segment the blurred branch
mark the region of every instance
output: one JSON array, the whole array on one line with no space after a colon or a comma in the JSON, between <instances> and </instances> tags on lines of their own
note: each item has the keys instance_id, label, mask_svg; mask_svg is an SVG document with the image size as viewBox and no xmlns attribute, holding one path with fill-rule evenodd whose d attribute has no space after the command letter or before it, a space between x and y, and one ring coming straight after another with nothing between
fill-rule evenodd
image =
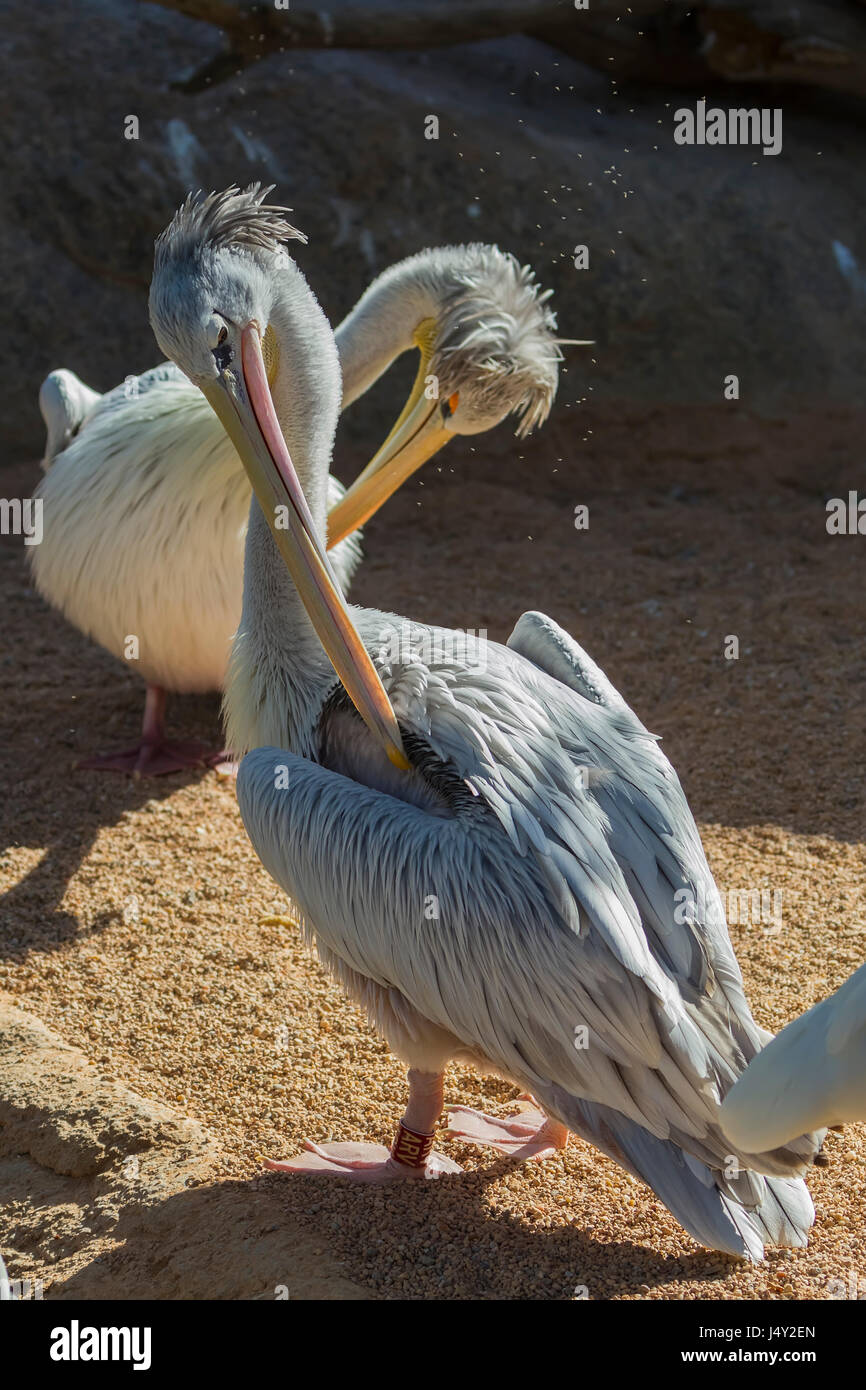
<instances>
[{"instance_id":1,"label":"blurred branch","mask_svg":"<svg viewBox=\"0 0 866 1390\"><path fill-rule=\"evenodd\" d=\"M693 10L687 4L674 4L667 0L663 5L656 5L654 12L645 11L643 16L608 16L594 8L582 13L580 25L567 30L562 26L534 28L535 35L580 61L603 71L619 82L636 81L689 87L706 85L708 77L707 65L700 52L702 39Z\"/></svg>"},{"instance_id":2,"label":"blurred branch","mask_svg":"<svg viewBox=\"0 0 866 1390\"><path fill-rule=\"evenodd\" d=\"M222 81L269 53L289 49L358 48L365 49L426 48L484 40L523 31L537 23L563 25L580 17L571 0L465 0L459 5L449 0L373 0L369 3L344 3L334 0L324 8L305 0L289 0L289 9L255 0L144 0L223 29L228 46L182 86L191 92ZM667 0L634 0L637 7L663 5ZM594 0L598 5L619 9L621 0Z\"/></svg>"},{"instance_id":3,"label":"blurred branch","mask_svg":"<svg viewBox=\"0 0 866 1390\"><path fill-rule=\"evenodd\" d=\"M866 96L866 19L862 5L844 0L712 0L700 9L700 24L706 39L704 54L710 71L732 81L781 81L813 85Z\"/></svg>"},{"instance_id":4,"label":"blurred branch","mask_svg":"<svg viewBox=\"0 0 866 1390\"><path fill-rule=\"evenodd\" d=\"M306 0L290 0L286 9L260 0L145 0L201 21L210 23L240 37L252 25L270 46L275 38L286 48L321 47L372 48L428 47L483 40L552 24L570 25L579 23L588 10L578 10L573 0L482 0L412 0L333 0L325 7ZM592 14L635 15L659 12L671 5L672 0L588 0Z\"/></svg>"},{"instance_id":5,"label":"blurred branch","mask_svg":"<svg viewBox=\"0 0 866 1390\"><path fill-rule=\"evenodd\" d=\"M348 0L348 4L335 0L323 7L307 0L290 0L288 9L254 0L145 0L223 29L235 51L261 54L283 48L423 48L478 41L524 31L537 25L574 23L579 14L571 0L462 0L459 5L452 0ZM635 0L635 12L663 8L668 0ZM600 10L624 10L621 0L590 0Z\"/></svg>"},{"instance_id":6,"label":"blurred branch","mask_svg":"<svg viewBox=\"0 0 866 1390\"><path fill-rule=\"evenodd\" d=\"M714 79L736 82L785 82L822 87L866 97L866 0L701 0L690 6L669 2L640 17L625 14L619 21L603 16L591 1L583 23L566 31L558 25L533 31L578 59L602 69L622 81L634 80L699 87Z\"/></svg>"},{"instance_id":7,"label":"blurred branch","mask_svg":"<svg viewBox=\"0 0 866 1390\"><path fill-rule=\"evenodd\" d=\"M326 9L308 0L289 0L288 10L257 0L144 0L223 29L228 46L183 85L190 92L218 83L271 52L305 48L420 49L485 40L521 32L534 36L621 80L638 80L699 86L713 78L735 81L802 83L866 96L866 0L697 0L691 5L684 0L588 0L588 9L575 9L574 0L434 0L331 0Z\"/></svg>"}]
</instances>

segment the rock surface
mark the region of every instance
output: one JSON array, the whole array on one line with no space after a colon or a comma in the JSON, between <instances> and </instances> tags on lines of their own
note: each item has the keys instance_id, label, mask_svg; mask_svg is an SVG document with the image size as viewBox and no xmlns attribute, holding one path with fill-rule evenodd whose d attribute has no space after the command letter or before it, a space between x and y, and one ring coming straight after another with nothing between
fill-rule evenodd
<instances>
[{"instance_id":1,"label":"rock surface","mask_svg":"<svg viewBox=\"0 0 866 1390\"><path fill-rule=\"evenodd\" d=\"M331 317L342 317L374 274L392 261L429 243L492 239L534 264L543 282L553 286L563 334L597 340L593 358L582 349L570 379L571 394L714 402L728 372L739 374L741 397L760 408L791 398L859 400L866 337L864 181L854 178L862 137L850 112L818 113L822 99L784 91L783 153L768 158L752 147L681 148L673 140L673 110L701 94L629 89L618 96L605 77L539 42L519 37L423 53L295 52L273 55L224 84L192 96L173 88L220 50L220 35L208 27L134 0L83 0L75 6L7 0L0 38L6 81L0 94L5 162L0 237L7 323L22 329L0 340L4 392L0 420L9 455L39 452L43 437L35 396L44 373L65 364L101 390L159 360L145 314L153 239L189 188L272 180L311 241L297 256ZM753 105L768 98L754 89L722 88L709 96L721 105ZM386 424L383 403L350 415L348 429ZM574 246L590 248L590 269L574 269ZM439 116L439 140L425 140L425 117ZM138 121L138 139L126 139L130 115Z\"/></svg>"},{"instance_id":2,"label":"rock surface","mask_svg":"<svg viewBox=\"0 0 866 1390\"><path fill-rule=\"evenodd\" d=\"M10 1280L30 1280L30 1295L59 1299L356 1299L370 1296L342 1275L337 1261L325 1254L316 1238L294 1227L273 1192L259 1190L256 1184L219 1181L216 1148L201 1125L100 1075L87 1059L32 1016L0 999L0 1189L3 1193L2 1236Z\"/></svg>"}]
</instances>

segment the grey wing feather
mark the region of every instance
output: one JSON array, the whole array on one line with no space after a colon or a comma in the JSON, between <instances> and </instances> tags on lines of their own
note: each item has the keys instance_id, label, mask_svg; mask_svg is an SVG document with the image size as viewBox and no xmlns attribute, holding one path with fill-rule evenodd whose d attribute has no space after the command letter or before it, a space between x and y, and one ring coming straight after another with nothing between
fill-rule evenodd
<instances>
[{"instance_id":1,"label":"grey wing feather","mask_svg":"<svg viewBox=\"0 0 866 1390\"><path fill-rule=\"evenodd\" d=\"M458 779L471 784L487 814L483 826L433 817L397 798L358 784L364 771L353 764L352 779L341 778L336 798L326 793L309 809L319 826L314 841L338 825L347 838L335 862L351 857L353 879L363 885L370 872L366 849L387 866L378 899L386 907L359 933L355 914L348 929L323 900L308 914L320 935L325 923L347 937L327 944L357 957L348 963L373 979L399 959L409 978L421 944L401 931L411 907L380 896L389 882L409 885L421 897L438 893L450 904L450 921L472 939L464 943L475 960L475 975L505 982L492 1011L469 985L458 953L450 960L436 958L448 946L448 931L425 932L426 981L450 979L446 997L412 1000L423 1014L464 1038L478 1027L479 1008L496 1037L520 1032L528 1013L548 1016L540 1027L548 1042L524 1049L524 1071L568 1086L583 1067L601 1074L587 1079L581 1095L608 1100L613 1086L635 1119L667 1132L666 1106L681 1124L682 1099L701 1093L702 1124L761 1042L743 995L731 946L721 951L722 978L708 964L699 929L674 921L674 891L703 873L710 875L674 772L643 727L627 728L621 715L556 686L545 673L508 649L486 643L484 667L471 668L459 647L434 665L411 660L405 645L438 643L437 630L406 624L401 661L380 668L399 719L424 706L421 731ZM658 1095L641 1085L637 1101L610 1069L634 1064L642 1069L664 1064L666 1048L675 1059L674 1073ZM601 1044L590 1059L574 1054L574 1027L588 1021ZM305 907L305 893L318 892L311 862L288 890ZM584 789L574 778L578 766L597 774ZM334 773L297 772L306 786L314 775L328 784ZM308 854L300 835L286 865ZM513 1075L516 1051L494 1060ZM270 810L293 818L277 795Z\"/></svg>"},{"instance_id":2,"label":"grey wing feather","mask_svg":"<svg viewBox=\"0 0 866 1390\"><path fill-rule=\"evenodd\" d=\"M278 749L258 749L243 760L237 794L245 825L264 865L300 907L315 934L350 970L400 998L462 1045L457 1054L483 1060L535 1092L544 1107L652 1186L692 1236L710 1246L757 1260L763 1242L802 1244L813 1217L805 1185L751 1172L726 1180L719 1170L731 1146L716 1131L717 1087L704 1071L692 1025L667 1022L641 983L622 970L594 932L581 941L559 921L528 857L515 858L505 835L489 835L483 807L458 821L437 816ZM790 1171L802 1162L794 1153L762 1157L760 1166ZM578 1025L589 1027L590 1047L578 1053L574 1039ZM424 911L432 895L438 904L434 921Z\"/></svg>"},{"instance_id":3,"label":"grey wing feather","mask_svg":"<svg viewBox=\"0 0 866 1390\"><path fill-rule=\"evenodd\" d=\"M507 646L583 697L607 708L625 714L640 733L647 734L646 730L605 674L569 634L543 613L536 611L529 611L520 616L507 642Z\"/></svg>"},{"instance_id":4,"label":"grey wing feather","mask_svg":"<svg viewBox=\"0 0 866 1390\"><path fill-rule=\"evenodd\" d=\"M457 635L396 619L403 633L399 660L377 659L400 722L422 735L455 782L478 793L450 815L433 813L383 771L360 725L354 725L352 762L322 767L271 749L256 750L242 763L237 793L245 824L264 864L304 911L318 938L356 974L401 992L417 1012L537 1095L548 1108L660 1190L678 1186L672 1172L686 1164L720 1223L725 1201L743 1207L743 1195L721 1173L732 1148L718 1127L718 1103L762 1043L742 992L740 974L724 931L697 920L676 922L675 891L711 879L681 787L657 744L580 651L576 690L511 649L485 643L483 662L473 666ZM744 1163L787 1180L815 1152L812 1138ZM711 1243L751 1254L760 1235L749 1225L754 1241L717 1230ZM748 1207L774 1204L769 1185L752 1173ZM700 1240L710 1218L681 1204L676 1213ZM363 621L372 652L388 615L368 615ZM274 792L276 763L289 766L289 793ZM439 917L429 922L423 908L432 895L439 903ZM611 1142L607 1112L618 1116L618 1137ZM590 1046L577 1048L578 1028L588 1029ZM431 648L445 654L428 664L419 653Z\"/></svg>"},{"instance_id":5,"label":"grey wing feather","mask_svg":"<svg viewBox=\"0 0 866 1390\"><path fill-rule=\"evenodd\" d=\"M635 768L622 767L632 787L625 800L620 795L612 823L618 856L626 867L630 887L641 905L644 922L655 935L683 985L706 988L708 964L736 1012L751 1017L743 990L741 973L728 937L723 905L705 857L701 842L678 777L658 744L600 668L569 634L544 614L531 612L522 615L506 644L573 691L608 710L636 751ZM611 811L610 797L599 797Z\"/></svg>"}]
</instances>

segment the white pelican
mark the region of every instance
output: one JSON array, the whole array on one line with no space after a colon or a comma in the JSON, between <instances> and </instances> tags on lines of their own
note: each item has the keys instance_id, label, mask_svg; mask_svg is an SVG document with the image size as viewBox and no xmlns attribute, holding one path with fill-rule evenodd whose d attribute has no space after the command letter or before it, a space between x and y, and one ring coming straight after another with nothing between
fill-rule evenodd
<instances>
[{"instance_id":1,"label":"white pelican","mask_svg":"<svg viewBox=\"0 0 866 1390\"><path fill-rule=\"evenodd\" d=\"M800 1132L821 1126L838 1127L848 1122L866 1120L866 963L831 996L788 1024L754 1059L726 1097L721 1112L722 1129L736 1144L762 1148L785 1144Z\"/></svg>"},{"instance_id":2,"label":"white pelican","mask_svg":"<svg viewBox=\"0 0 866 1390\"><path fill-rule=\"evenodd\" d=\"M161 774L201 762L203 745L166 742L164 730L166 691L192 693L222 688L231 642L241 613L244 536L250 500L250 485L234 448L198 390L169 361L99 397L69 371L53 372L43 385L39 400L48 429L45 478L40 487L46 521L43 542L30 557L37 589L76 626L138 672L148 684L142 738L134 748L83 761L83 767ZM424 251L387 269L370 287L337 330L343 381L343 407L360 397L401 353L417 346L421 362L413 391L388 439L348 493L333 476L327 481L333 568L345 590L361 557L358 528L416 468L457 434L478 434L515 412L519 436L544 422L555 394L560 353L553 315L530 270L492 246L475 244ZM253 185L242 193L229 189L227 209L236 208L242 233L245 207L260 204L270 190Z\"/></svg>"},{"instance_id":3,"label":"white pelican","mask_svg":"<svg viewBox=\"0 0 866 1390\"><path fill-rule=\"evenodd\" d=\"M254 486L245 557L243 613L231 660L225 702L229 741L242 753L237 793L245 825L264 865L300 908L322 957L409 1068L409 1102L391 1150L363 1143L308 1144L305 1154L271 1168L378 1182L460 1171L433 1148L446 1064L456 1058L510 1079L535 1096L537 1116L520 1120L525 1146L543 1152L573 1130L648 1183L697 1241L745 1258L761 1259L765 1242L804 1245L814 1212L802 1175L819 1146L815 1135L755 1156L734 1149L719 1130L720 1100L762 1044L726 930L696 916L679 925L674 894L690 885L693 903L719 908L718 898L679 781L658 746L599 669L568 635L542 614L524 614L505 647L370 609L346 608L324 550L329 459L339 410L339 359L327 320L284 246L287 229L264 208L249 206L250 235L221 236L222 202L186 202L157 243L149 312L158 343L208 398L240 453ZM263 342L279 344L279 364L268 381Z\"/></svg>"}]
</instances>

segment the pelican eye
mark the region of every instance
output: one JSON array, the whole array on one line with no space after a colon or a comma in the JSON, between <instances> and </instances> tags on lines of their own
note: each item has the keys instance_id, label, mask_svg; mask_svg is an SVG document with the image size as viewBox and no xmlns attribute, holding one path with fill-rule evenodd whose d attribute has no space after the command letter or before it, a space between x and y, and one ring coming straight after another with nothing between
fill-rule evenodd
<instances>
[{"instance_id":1,"label":"pelican eye","mask_svg":"<svg viewBox=\"0 0 866 1390\"><path fill-rule=\"evenodd\" d=\"M227 331L223 329L220 336L218 346L212 349L212 353L217 367L220 372L225 371L234 359L234 350L227 340L228 336Z\"/></svg>"},{"instance_id":2,"label":"pelican eye","mask_svg":"<svg viewBox=\"0 0 866 1390\"><path fill-rule=\"evenodd\" d=\"M229 330L227 325L215 310L206 326L206 336L209 348L214 358L217 369L221 372L225 370L233 359L234 355L233 349L229 341Z\"/></svg>"},{"instance_id":3,"label":"pelican eye","mask_svg":"<svg viewBox=\"0 0 866 1390\"><path fill-rule=\"evenodd\" d=\"M442 414L446 420L454 415L459 405L459 392L455 392L442 404Z\"/></svg>"}]
</instances>

